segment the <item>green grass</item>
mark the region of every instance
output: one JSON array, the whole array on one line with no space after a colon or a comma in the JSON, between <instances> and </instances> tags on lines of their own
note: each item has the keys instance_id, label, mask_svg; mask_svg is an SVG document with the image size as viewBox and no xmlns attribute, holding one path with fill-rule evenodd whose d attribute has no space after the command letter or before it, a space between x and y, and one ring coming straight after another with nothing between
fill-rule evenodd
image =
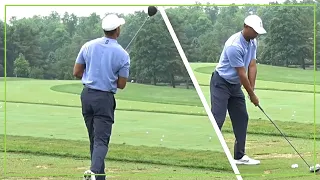
<instances>
[{"instance_id":1,"label":"green grass","mask_svg":"<svg viewBox=\"0 0 320 180\"><path fill-rule=\"evenodd\" d=\"M310 70L306 70L307 74L306 72L301 76L300 72L296 74L301 80L307 79L306 84L300 83L294 83L294 79L289 82L285 80L287 79L282 77L283 76L277 76L282 74L285 78L287 76L286 75L282 73L278 73L278 74L274 80L272 79L268 80L264 80L269 78L264 76L269 73L266 73L264 72L264 68L260 69L260 66L265 66L263 65L259 65L258 68L258 72L256 84L256 89L267 90L278 91L303 92L312 93L314 92L314 88L313 81L314 76L311 72L311 76L310 74ZM203 86L209 86L211 75L213 70L214 72L215 63L191 63L191 66L199 84ZM293 70L293 72L297 71L298 70L298 72L303 70L289 68L284 68L285 70L284 72ZM316 85L316 92L320 94L320 85ZM318 81L317 79L318 84L320 83L319 79ZM271 71L267 71L270 73Z\"/></svg>"},{"instance_id":2,"label":"green grass","mask_svg":"<svg viewBox=\"0 0 320 180\"><path fill-rule=\"evenodd\" d=\"M313 107L313 94L309 93L288 92L284 91L255 90L257 94L260 99L261 103L265 110L274 120L287 121L295 121L303 123L311 123L314 121L313 108L305 108L301 109L300 106L309 107ZM135 96L136 100L141 99L141 101L150 102L155 101L164 97L170 97L172 96L170 92L166 92L164 88L161 87L162 90L157 94L161 93L161 96L157 96L155 97L143 94L138 92L146 86L144 85L134 85L130 84L130 86L135 86L135 88L131 89L131 96ZM254 107L248 99L247 104L251 119L262 119L266 120L266 118L259 109ZM76 84L72 84L70 85L65 85L57 86L60 88L51 88L59 91L71 93L76 93L80 91L81 87ZM179 96L180 99L188 99L188 103L186 105L192 104L200 106L199 100L196 101L194 96L190 95L194 93L184 93L182 90ZM210 92L208 86L202 86L201 89L205 96L208 103L210 103ZM156 87L149 86L150 94L156 93ZM118 99L126 100L126 98L121 95L126 93L124 92L117 96ZM162 98L169 103L177 103L177 101L171 102L170 98ZM206 115L203 109L196 114ZM316 99L320 99L320 94L316 94ZM316 115L316 119L320 119L320 114ZM182 104L185 103L184 100L178 103ZM190 114L194 112L189 111ZM158 100L159 103L162 100ZM141 110L145 110L142 107ZM184 113L183 111L178 113Z\"/></svg>"},{"instance_id":3,"label":"green grass","mask_svg":"<svg viewBox=\"0 0 320 180\"><path fill-rule=\"evenodd\" d=\"M129 82L127 90L121 92L116 96L117 100L117 110L135 111L154 112L176 114L196 115L207 116L201 103L196 99L197 95L194 90L180 89L175 89L166 87L148 88L153 90L149 93L143 93L139 92L147 85L130 84ZM78 94L81 88L76 81L42 81L38 80L38 81L16 81L11 81L7 82L7 102L21 102L42 104L63 106L80 107L80 98ZM283 121L297 121L305 123L309 123L313 122L313 108L299 108L302 106L309 107L313 107L313 94L309 93L300 93L280 91L267 91L257 90L258 95L263 106L268 113L273 119ZM170 89L176 93L180 90L185 93L180 93L179 97L182 99L179 103L177 99L171 103L170 98L163 98L168 100L167 104L151 102L157 99L161 100L162 97L170 97ZM260 119L267 120L263 114L249 102L247 102L251 119ZM60 88L67 87L70 93L72 89L74 94L58 92L49 89L53 86L57 87L57 85L67 85L65 86L59 86ZM130 85L136 86L132 90L132 97L135 93L135 101L125 99L127 95L123 95L130 91ZM202 89L207 99L210 104L209 87L203 85ZM162 96L153 97L148 95L155 92L157 88L160 95ZM29 95L22 96L21 91L26 91ZM4 92L0 87L0 94ZM145 102L136 101L139 99L138 98ZM319 99L319 95L317 94L316 98ZM317 119L319 118L319 114L317 114ZM188 105L180 105L182 104L190 104ZM3 97L0 96L0 101ZM294 113L294 118L291 117ZM69 83L75 83L72 85Z\"/></svg>"},{"instance_id":4,"label":"green grass","mask_svg":"<svg viewBox=\"0 0 320 180\"><path fill-rule=\"evenodd\" d=\"M141 163L145 163L163 165L170 165L182 167L201 168L214 170L230 171L231 167L228 166L228 162L223 152L215 152L206 150L180 149L173 149L164 147L136 146L124 144L117 144L111 143L109 148L108 159L112 160L121 161ZM27 153L41 155L46 155L64 157L89 159L90 157L88 149L89 145L87 141L81 141L60 139L20 136L7 136L7 152L12 152ZM220 160L212 163L212 159ZM193 156L193 154L197 154L199 156ZM33 145L37 143L37 147Z\"/></svg>"},{"instance_id":5,"label":"green grass","mask_svg":"<svg viewBox=\"0 0 320 180\"><path fill-rule=\"evenodd\" d=\"M117 99L133 101L146 102L159 103L164 104L187 105L193 106L197 105L201 105L201 102L195 89L187 89L177 88L158 86L145 85L132 83L127 83L127 88L115 95ZM62 85L58 85L51 87L51 90L76 94L80 94L83 87L81 83L76 84L72 84ZM161 91L158 89L161 88Z\"/></svg>"},{"instance_id":6,"label":"green grass","mask_svg":"<svg viewBox=\"0 0 320 180\"><path fill-rule=\"evenodd\" d=\"M66 173L66 169L54 167L53 163L43 160L42 156L53 157L56 161L64 159L63 166L68 158L72 161L80 160L88 162L89 158L88 149L84 148L88 146L87 141L80 141L59 139L16 136L7 136L7 153L8 171L12 174L20 174L24 173L30 175L34 173L39 175L44 174L58 175L59 174L74 174L81 173L85 170L83 168L79 173L79 169L74 169L70 172ZM184 168L186 173L192 171L200 173L211 171L211 175L218 175L217 173L224 175L232 173L230 166L223 153L205 150L179 149L174 149L159 147L136 146L111 144L107 159L107 164L115 162L119 164L124 163L143 163L148 169L152 166L157 166L162 165L164 169L170 168L179 169ZM239 166L240 172L249 179L252 175L269 175L278 176L282 175L293 176L304 176L309 175L303 167L302 161L294 152L291 147L284 143L284 139L280 137L265 137L258 135L249 135L247 142L248 146L247 150L252 156L260 159L262 164L258 166ZM16 160L9 154L18 153L27 156L36 156L41 159L34 162L38 167L49 166L55 171L49 171L43 169L37 172L31 171L23 171L19 173L16 168L20 164L15 164ZM313 158L311 150L312 144L312 140L295 139L291 139L293 144L297 146L299 150L307 161L311 162ZM225 136L228 146L232 151L233 139L232 134L226 134ZM77 167L86 167L89 163L82 163L72 164ZM294 163L300 164L300 168L296 169L289 168ZM162 176L169 172L162 171L164 174L160 172L154 172L156 176ZM260 143L262 137L265 143ZM141 174L137 179L143 175ZM112 176L112 172L109 174ZM253 179L258 177L252 177Z\"/></svg>"},{"instance_id":7,"label":"green grass","mask_svg":"<svg viewBox=\"0 0 320 180\"><path fill-rule=\"evenodd\" d=\"M82 88L76 84L82 84L78 81L58 81L42 80L38 80L31 83L28 81L7 81L7 102L19 102L32 103L53 105L66 106L73 106L81 107L80 96L76 94L80 92ZM199 114L201 113L205 115L204 110L201 104L192 106L169 104L164 104L148 102L134 101L127 100L117 99L117 109L132 111L138 110L142 110L152 112L184 113L189 114ZM75 84L79 89L75 90L74 94L58 92L50 89L52 86L61 85L68 85L71 83ZM0 86L0 94L4 94L3 86ZM125 94L128 89L127 89L122 92L120 90L118 95ZM29 93L27 95L21 94L21 91ZM141 98L141 92L135 90ZM0 101L5 99L3 96L0 96ZM159 89L166 89L166 87L159 87ZM193 92L196 94L192 97L197 97L197 92Z\"/></svg>"},{"instance_id":8,"label":"green grass","mask_svg":"<svg viewBox=\"0 0 320 180\"><path fill-rule=\"evenodd\" d=\"M221 179L228 179L224 175L233 174L230 165L214 132L195 90L160 86L151 86L128 83L127 88L116 95L117 101L116 117L107 162L109 167L107 171L111 178L120 179L194 179L211 179L216 175L221 175ZM79 81L35 80L30 79L8 78L7 87L7 152L7 170L12 174L19 174L14 178L6 179L21 179L25 173L32 174L41 174L47 178L51 174L81 174L89 164L87 134L81 114L80 98L81 86ZM307 76L306 71L291 69L280 70L275 67L263 67L259 65L261 71L295 75L295 78L279 77L274 76L268 80L267 73L258 75L263 79L257 80L257 92L262 106L268 114L288 137L292 143L309 163L313 165L313 132L313 87L308 80L304 80ZM276 176L286 175L288 179L315 179L305 166L292 148L259 110L247 101L250 118L247 139L247 151L248 155L261 160L262 164L258 166L238 166L245 179L284 179ZM209 104L210 100L208 86L213 64L193 63L192 67L204 93ZM234 137L230 121L228 118L222 131L229 148L233 152ZM316 148L320 145L320 134L317 130ZM299 163L299 169L293 169L289 167L294 163ZM0 117L3 117L3 102L0 102ZM207 72L198 72L199 67L201 71L207 65ZM306 84L293 84L295 80ZM3 86L0 86L0 94L4 92ZM0 129L4 128L4 124L0 124ZM319 93L315 99L320 99ZM0 95L0 101L5 99ZM316 119L320 118L317 112ZM0 146L3 151L3 142ZM62 177L56 179L68 179ZM22 165L17 164L21 161Z\"/></svg>"},{"instance_id":9,"label":"green grass","mask_svg":"<svg viewBox=\"0 0 320 180\"><path fill-rule=\"evenodd\" d=\"M284 121L288 122L313 123L314 121L314 94L308 93L291 92L277 91L259 90L255 90L257 95L261 106L270 117L274 120ZM249 115L251 119L262 119L267 120L266 116L260 111L260 109L254 106L246 96L246 102ZM202 86L201 89L206 98L208 103L210 103L210 89L206 86ZM320 101L320 94L316 94L316 102ZM317 112L315 119L320 120L320 114ZM319 123L320 121L316 121Z\"/></svg>"},{"instance_id":10,"label":"green grass","mask_svg":"<svg viewBox=\"0 0 320 180\"><path fill-rule=\"evenodd\" d=\"M257 79L260 80L277 82L281 82L299 84L306 84L313 85L314 83L314 74L313 70L304 70L296 68L289 68L273 66L258 64L258 74ZM210 65L212 66L200 67L196 68L195 71L202 73L209 74L211 75L215 67L214 65ZM320 71L316 72L316 76L320 76ZM317 82L317 85L320 85L320 82Z\"/></svg>"},{"instance_id":11,"label":"green grass","mask_svg":"<svg viewBox=\"0 0 320 180\"><path fill-rule=\"evenodd\" d=\"M173 148L214 149L222 150L210 125L208 118L201 116L180 115L159 113L153 113L130 111L116 111L115 116L116 117L111 142L119 144L126 143L126 144L135 145L161 146ZM45 137L80 140L87 140L87 134L81 114L81 108L71 108L52 106L48 106L29 104L7 103L7 133L11 135L22 135L40 137ZM186 143L185 130L191 131L189 133L188 143ZM213 137L213 142L209 142L209 137ZM3 129L3 125L1 122L0 129ZM163 138L163 142L159 141Z\"/></svg>"},{"instance_id":12,"label":"green grass","mask_svg":"<svg viewBox=\"0 0 320 180\"><path fill-rule=\"evenodd\" d=\"M25 78L22 78L10 77L6 77L6 80L9 81L29 81L31 80L34 81L38 79ZM5 78L4 77L0 77L0 81L4 81Z\"/></svg>"},{"instance_id":13,"label":"green grass","mask_svg":"<svg viewBox=\"0 0 320 180\"><path fill-rule=\"evenodd\" d=\"M50 179L61 180L73 180L77 178L81 178L82 173L89 168L90 160L82 158L59 157L39 155L16 153L8 153L7 155L11 162L8 162L8 166L13 167L9 169L10 173L10 178L5 178L11 180L16 179L20 180L27 177L29 178L34 177L50 177ZM108 160L106 173L108 174L108 179L118 179L122 180L130 178L131 179L146 179L150 180L162 178L179 179L195 179L193 178L210 179L220 177L219 179L234 179L234 174L230 173L226 175L210 170L190 168L186 168L174 166L139 163L134 163ZM1 153L3 157L3 153Z\"/></svg>"},{"instance_id":14,"label":"green grass","mask_svg":"<svg viewBox=\"0 0 320 180\"><path fill-rule=\"evenodd\" d=\"M212 126L206 116L197 116L157 113L151 113L131 111L116 111L116 118L113 135L111 142L123 144L124 143L134 145L142 145L163 146L172 148L201 149L216 149L221 151L220 144L217 140L215 134L212 130ZM86 131L81 114L81 108L69 108L57 106L50 106L19 103L7 103L7 133L11 135L31 135L37 137L43 137L58 138L80 140L87 140ZM291 123L276 121L274 122L280 127L287 136L292 137L306 138L313 139L313 124L292 122ZM269 121L252 119L249 122L248 134L261 134L275 136L280 136L280 134ZM223 131L226 132L232 132L232 127L229 119L227 119ZM188 131L188 143L185 143L185 131ZM0 129L5 124L0 123ZM211 137L214 142L210 142L209 137ZM317 139L320 138L320 134L317 134ZM159 141L163 138L163 142Z\"/></svg>"}]
</instances>

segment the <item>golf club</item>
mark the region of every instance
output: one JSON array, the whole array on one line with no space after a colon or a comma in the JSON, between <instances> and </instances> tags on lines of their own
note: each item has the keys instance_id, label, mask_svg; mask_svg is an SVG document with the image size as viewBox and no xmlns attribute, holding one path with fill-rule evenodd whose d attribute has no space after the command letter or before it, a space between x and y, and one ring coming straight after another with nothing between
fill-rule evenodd
<instances>
[{"instance_id":1,"label":"golf club","mask_svg":"<svg viewBox=\"0 0 320 180\"><path fill-rule=\"evenodd\" d=\"M142 28L146 22L150 17L155 15L157 12L158 11L156 7L154 6L149 6L148 9L148 16L140 27L131 40L126 47L125 50L127 50L130 45L133 41Z\"/></svg>"},{"instance_id":2,"label":"golf club","mask_svg":"<svg viewBox=\"0 0 320 180\"><path fill-rule=\"evenodd\" d=\"M287 141L295 151L302 159L309 168L310 172L318 172L320 169L320 165L318 164L315 166L310 166L306 161L295 148L286 137L277 126L265 112L261 107L262 106L258 105L259 108L271 122L277 129Z\"/></svg>"}]
</instances>

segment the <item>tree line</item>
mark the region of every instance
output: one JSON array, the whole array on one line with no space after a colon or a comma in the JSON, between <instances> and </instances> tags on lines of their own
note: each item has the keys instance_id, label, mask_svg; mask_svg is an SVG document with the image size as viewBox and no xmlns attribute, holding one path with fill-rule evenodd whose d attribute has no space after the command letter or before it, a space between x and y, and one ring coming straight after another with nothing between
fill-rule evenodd
<instances>
[{"instance_id":1,"label":"tree line","mask_svg":"<svg viewBox=\"0 0 320 180\"><path fill-rule=\"evenodd\" d=\"M258 38L258 57L259 63L277 66L292 67L304 69L313 68L314 32L313 13L313 7L279 6L256 6L250 5L241 7L235 6L219 7L208 4L202 5L197 2L197 6L183 6L167 9L167 14L185 52L189 62L218 62L224 43L230 35L239 31L243 28L243 19L250 14L258 14L263 20L264 26L268 33ZM72 71L76 56L84 42L104 35L101 29L101 17L94 13L87 17L79 17L74 14L65 13L61 15L54 11L49 16L34 16L30 18L17 19L13 17L6 25L6 45L7 55L6 68L8 77L25 77L41 79L74 79ZM131 59L130 79L140 83L157 85L168 84L174 87L183 83L188 87L191 81L161 15L158 13L147 21L128 49ZM146 18L147 14L141 10L127 15L117 14L126 19L126 23L121 29L121 33L118 42L125 48ZM0 76L4 76L4 22L0 21ZM319 4L310 0L299 2L287 0L284 4ZM317 12L317 27L319 27L320 17ZM319 57L316 64L320 64ZM317 50L317 58L320 54ZM269 4L279 4L275 2Z\"/></svg>"}]
</instances>

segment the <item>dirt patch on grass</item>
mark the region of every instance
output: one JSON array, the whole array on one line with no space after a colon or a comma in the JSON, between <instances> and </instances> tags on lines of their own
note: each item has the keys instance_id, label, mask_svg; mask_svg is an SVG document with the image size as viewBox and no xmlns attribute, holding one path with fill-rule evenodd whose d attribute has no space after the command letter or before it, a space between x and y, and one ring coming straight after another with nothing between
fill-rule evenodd
<instances>
[{"instance_id":1,"label":"dirt patch on grass","mask_svg":"<svg viewBox=\"0 0 320 180\"><path fill-rule=\"evenodd\" d=\"M271 171L267 170L263 172L265 173L263 174L271 174Z\"/></svg>"},{"instance_id":2,"label":"dirt patch on grass","mask_svg":"<svg viewBox=\"0 0 320 180\"><path fill-rule=\"evenodd\" d=\"M297 158L300 156L297 154L286 154L270 153L272 154L267 154L255 155L255 158L260 159L278 158L284 158L289 159L293 158ZM303 154L304 157L308 157L313 156L313 154L309 152Z\"/></svg>"},{"instance_id":3,"label":"dirt patch on grass","mask_svg":"<svg viewBox=\"0 0 320 180\"><path fill-rule=\"evenodd\" d=\"M86 167L78 167L75 169L80 170L88 170L90 168Z\"/></svg>"},{"instance_id":4,"label":"dirt patch on grass","mask_svg":"<svg viewBox=\"0 0 320 180\"><path fill-rule=\"evenodd\" d=\"M106 169L107 173L121 172L120 171L122 170L118 168L108 168Z\"/></svg>"},{"instance_id":5,"label":"dirt patch on grass","mask_svg":"<svg viewBox=\"0 0 320 180\"><path fill-rule=\"evenodd\" d=\"M39 165L37 166L36 167L36 168L41 169L48 169L48 167L43 165Z\"/></svg>"}]
</instances>

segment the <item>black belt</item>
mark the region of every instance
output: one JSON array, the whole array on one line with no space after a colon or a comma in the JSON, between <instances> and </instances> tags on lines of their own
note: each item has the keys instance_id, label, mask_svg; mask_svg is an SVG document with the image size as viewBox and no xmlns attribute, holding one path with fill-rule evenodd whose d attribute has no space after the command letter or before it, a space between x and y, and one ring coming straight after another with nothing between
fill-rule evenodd
<instances>
[{"instance_id":1,"label":"black belt","mask_svg":"<svg viewBox=\"0 0 320 180\"><path fill-rule=\"evenodd\" d=\"M83 83L84 87L84 88L94 91L103 92L107 93L116 94L114 92L110 91L104 91L96 89L93 89L88 87L84 84Z\"/></svg>"}]
</instances>

